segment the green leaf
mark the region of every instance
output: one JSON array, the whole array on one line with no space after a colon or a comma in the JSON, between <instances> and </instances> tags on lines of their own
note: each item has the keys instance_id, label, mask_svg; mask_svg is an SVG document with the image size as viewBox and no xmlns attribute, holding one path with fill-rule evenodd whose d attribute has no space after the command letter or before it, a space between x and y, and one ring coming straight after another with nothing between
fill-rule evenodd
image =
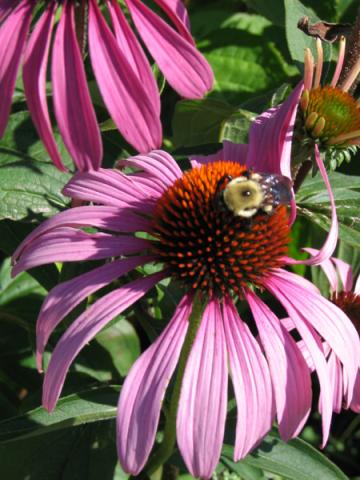
<instances>
[{"instance_id":1,"label":"green leaf","mask_svg":"<svg viewBox=\"0 0 360 480\"><path fill-rule=\"evenodd\" d=\"M0 219L23 220L29 221L38 220L50 216L67 206L68 202L61 192L63 187L70 178L71 174L58 171L49 159L48 154L32 126L28 112L19 112L11 115L5 136L0 142ZM62 157L69 165L69 157L62 148Z\"/></svg>"},{"instance_id":2,"label":"green leaf","mask_svg":"<svg viewBox=\"0 0 360 480\"><path fill-rule=\"evenodd\" d=\"M221 141L222 130L224 121L230 117L237 109L223 101L208 98L200 101L181 101L177 102L172 124L174 135L173 139L175 147L186 147L212 143L217 143Z\"/></svg>"},{"instance_id":3,"label":"green leaf","mask_svg":"<svg viewBox=\"0 0 360 480\"><path fill-rule=\"evenodd\" d=\"M326 456L315 449L301 439L295 439L286 443L280 439L276 433L270 433L256 449L241 462L247 465L255 467L264 471L279 475L284 479L299 480L348 480L338 467L328 460ZM222 461L226 461L229 466L232 461L233 448L227 445L223 447Z\"/></svg>"},{"instance_id":4,"label":"green leaf","mask_svg":"<svg viewBox=\"0 0 360 480\"><path fill-rule=\"evenodd\" d=\"M5 259L0 270L0 306L3 306L18 299L34 294L42 296L46 294L46 291L39 285L37 281L28 274L24 272L13 279L11 277L11 264L10 259Z\"/></svg>"},{"instance_id":5,"label":"green leaf","mask_svg":"<svg viewBox=\"0 0 360 480\"><path fill-rule=\"evenodd\" d=\"M247 143L248 139L248 134L251 122L253 120L256 118L256 114L247 111L242 109L240 109L232 115L223 123L222 130L220 136L220 141L226 140L235 143Z\"/></svg>"},{"instance_id":6,"label":"green leaf","mask_svg":"<svg viewBox=\"0 0 360 480\"><path fill-rule=\"evenodd\" d=\"M15 442L20 439L31 438L46 434L53 431L65 429L69 427L105 420L116 416L116 409L119 393L119 387L112 386L112 387L107 386L93 389L64 397L59 400L54 411L50 415L45 409L41 407L35 409L22 416L9 419L0 422L0 444L10 442Z\"/></svg>"},{"instance_id":7,"label":"green leaf","mask_svg":"<svg viewBox=\"0 0 360 480\"><path fill-rule=\"evenodd\" d=\"M234 103L240 103L248 99L249 95L256 95L277 88L279 84L289 81L289 76L296 76L296 68L288 64L282 51L280 50L283 39L282 29L272 28L271 23L263 17L244 13L237 13L224 22L218 30L211 32L205 40L200 43L200 48L213 68L216 80L212 95L217 94L228 101Z\"/></svg>"},{"instance_id":8,"label":"green leaf","mask_svg":"<svg viewBox=\"0 0 360 480\"><path fill-rule=\"evenodd\" d=\"M30 224L12 221L10 220L2 220L0 223L0 250L10 257L14 252L16 248L27 235L33 230L34 226ZM58 282L58 271L55 265L48 265L44 266L41 266L31 270L30 273L46 290L49 290L55 286Z\"/></svg>"},{"instance_id":9,"label":"green leaf","mask_svg":"<svg viewBox=\"0 0 360 480\"><path fill-rule=\"evenodd\" d=\"M299 29L297 28L297 24L300 19L305 16L308 16L311 23L314 23L320 20L313 10L304 6L299 0L285 0L285 16L286 36L289 49L292 58L299 68L301 72L303 72L304 52L304 48L311 48L314 57L316 60L316 50L315 39L307 35ZM324 61L329 61L331 57L331 45L323 42L324 56Z\"/></svg>"},{"instance_id":10,"label":"green leaf","mask_svg":"<svg viewBox=\"0 0 360 480\"><path fill-rule=\"evenodd\" d=\"M329 179L335 199L338 219L339 223L339 235L342 240L350 245L359 249L360 247L360 216L359 211L360 193L356 189L360 189L360 177L347 175L336 172L329 172ZM316 175L314 178L308 179L304 183L297 195L298 208L300 213L311 221L328 232L331 221L331 208L328 195L323 181L320 175Z\"/></svg>"},{"instance_id":11,"label":"green leaf","mask_svg":"<svg viewBox=\"0 0 360 480\"><path fill-rule=\"evenodd\" d=\"M245 2L249 8L254 9L258 13L266 18L276 25L283 26L285 22L285 18L284 1L282 0L274 0L270 2L267 0L245 0Z\"/></svg>"},{"instance_id":12,"label":"green leaf","mask_svg":"<svg viewBox=\"0 0 360 480\"><path fill-rule=\"evenodd\" d=\"M121 470L118 463L115 440L116 439L115 422L112 420L88 424L81 426L48 433L40 437L24 439L16 442L0 445L0 472L2 478L12 480L99 480L124 480L130 477Z\"/></svg>"},{"instance_id":13,"label":"green leaf","mask_svg":"<svg viewBox=\"0 0 360 480\"><path fill-rule=\"evenodd\" d=\"M121 376L125 376L132 365L141 353L139 339L133 326L129 322L123 319L105 329L96 336L96 340L109 354L113 362L113 364Z\"/></svg>"}]
</instances>

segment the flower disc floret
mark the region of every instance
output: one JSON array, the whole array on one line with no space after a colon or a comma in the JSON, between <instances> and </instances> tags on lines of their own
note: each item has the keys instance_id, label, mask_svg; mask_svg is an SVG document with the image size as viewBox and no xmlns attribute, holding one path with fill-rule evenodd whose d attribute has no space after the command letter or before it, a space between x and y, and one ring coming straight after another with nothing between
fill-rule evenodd
<instances>
[{"instance_id":1,"label":"flower disc floret","mask_svg":"<svg viewBox=\"0 0 360 480\"><path fill-rule=\"evenodd\" d=\"M329 142L332 144L331 140L341 135L360 130L360 109L355 100L349 93L344 91L337 87L328 86L320 87L304 92L302 103L305 123L306 128L314 138L319 138L325 145Z\"/></svg>"},{"instance_id":2,"label":"flower disc floret","mask_svg":"<svg viewBox=\"0 0 360 480\"><path fill-rule=\"evenodd\" d=\"M336 292L332 295L331 300L337 306L349 317L360 336L360 295L357 294L351 291L342 291L340 292Z\"/></svg>"},{"instance_id":3,"label":"flower disc floret","mask_svg":"<svg viewBox=\"0 0 360 480\"><path fill-rule=\"evenodd\" d=\"M195 168L186 173L164 192L157 204L153 219L153 232L158 241L153 246L163 262L169 266L173 276L192 288L221 296L230 291L240 293L241 288L251 285L261 286L270 269L279 267L284 264L282 259L288 250L289 232L287 213L285 207L278 207L272 216L259 211L249 219L237 216L225 207L219 185L223 178L229 175L234 178L244 175L246 168L237 162L220 161Z\"/></svg>"}]
</instances>

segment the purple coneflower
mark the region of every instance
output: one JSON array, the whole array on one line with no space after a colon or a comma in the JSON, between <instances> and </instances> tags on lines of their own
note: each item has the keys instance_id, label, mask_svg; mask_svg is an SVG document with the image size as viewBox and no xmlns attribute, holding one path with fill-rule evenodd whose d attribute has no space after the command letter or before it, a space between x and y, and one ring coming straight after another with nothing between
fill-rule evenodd
<instances>
[{"instance_id":1,"label":"purple coneflower","mask_svg":"<svg viewBox=\"0 0 360 480\"><path fill-rule=\"evenodd\" d=\"M146 56L138 40L116 0L104 0L110 15L113 31L108 26L96 0L51 0L47 2L32 0L0 0L0 89L2 96L0 107L0 138L6 127L18 70L23 59L23 82L28 105L35 126L55 165L60 169L64 169L53 135L46 98L46 76L51 44L52 48L51 73L55 114L61 135L78 169L84 171L99 168L102 160L102 142L87 83L78 34L82 41L87 22L89 50L92 67L103 99L112 118L125 139L140 152L147 152L160 146L162 142L162 129L160 119L160 100L157 84ZM126 5L139 35L170 85L181 95L187 98L200 98L211 88L213 80L211 68L195 47L190 33L187 12L180 0L155 0L176 28L174 29L139 0L126 0ZM44 4L44 11L39 17L29 37L32 17L38 4ZM55 33L55 24L59 7L61 14Z\"/></svg>"},{"instance_id":2,"label":"purple coneflower","mask_svg":"<svg viewBox=\"0 0 360 480\"><path fill-rule=\"evenodd\" d=\"M346 402L351 401L359 363L359 340L356 330L341 309L321 296L314 284L285 269L293 261L286 256L291 228L285 205L279 205L271 215L259 209L250 219L237 216L222 205L218 187L226 176L237 178L247 174L248 165L254 163L245 146L227 144L214 158L193 160L193 169L183 173L171 156L161 150L121 161L120 166L132 167L137 171L126 175L118 170L102 170L77 174L65 187L64 193L76 200L94 202L96 206L82 206L61 213L43 223L20 245L14 255L14 274L39 265L54 262L112 259L108 263L57 286L50 292L42 307L37 324L37 363L41 370L43 352L49 337L59 323L83 300L112 281L149 262L156 262L162 268L159 272L136 279L114 290L95 302L68 327L54 349L44 378L43 404L49 411L53 410L60 395L67 372L76 355L105 325L144 295L163 278L172 277L184 290L184 295L167 327L133 365L123 385L118 407L117 438L120 462L125 471L136 474L143 469L154 443L165 392L176 368L190 329L194 297L204 302L204 310L184 368L176 419L177 444L191 475L208 479L216 467L222 447L227 407L228 379L230 374L237 403L237 420L234 459L239 460L258 444L270 429L276 414L281 436L287 440L298 434L309 415L312 399L310 371L296 342L274 313L259 296L264 289L270 292L286 310L313 359L322 394L323 443L327 441L332 415L331 381L320 337L333 349L347 377ZM262 346L249 328L249 318L240 318L236 302L248 302ZM88 234L81 228L90 226L101 231ZM147 232L148 239L141 238L136 232ZM320 162L320 169L327 182L326 172Z\"/></svg>"}]
</instances>

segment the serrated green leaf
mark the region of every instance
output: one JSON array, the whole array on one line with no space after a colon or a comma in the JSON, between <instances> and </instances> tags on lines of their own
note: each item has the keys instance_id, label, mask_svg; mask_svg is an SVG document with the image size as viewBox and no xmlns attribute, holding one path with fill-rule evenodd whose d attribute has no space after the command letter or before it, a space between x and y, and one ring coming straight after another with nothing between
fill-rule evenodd
<instances>
[{"instance_id":1,"label":"serrated green leaf","mask_svg":"<svg viewBox=\"0 0 360 480\"><path fill-rule=\"evenodd\" d=\"M272 432L266 436L262 443L250 454L242 461L243 463L280 476L284 479L299 480L347 480L346 475L324 455L302 440L300 439L295 439L286 443L279 438L278 435ZM222 458L232 461L233 448L226 445L223 448Z\"/></svg>"}]
</instances>

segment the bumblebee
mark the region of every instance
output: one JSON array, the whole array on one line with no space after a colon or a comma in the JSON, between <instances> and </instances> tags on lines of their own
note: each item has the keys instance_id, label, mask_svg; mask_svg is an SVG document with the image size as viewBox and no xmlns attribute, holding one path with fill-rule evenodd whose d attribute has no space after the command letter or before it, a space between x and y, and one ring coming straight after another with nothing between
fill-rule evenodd
<instances>
[{"instance_id":1,"label":"bumblebee","mask_svg":"<svg viewBox=\"0 0 360 480\"><path fill-rule=\"evenodd\" d=\"M282 175L272 174L247 172L244 176L233 178L230 176L226 176L221 179L218 186L218 192L217 199L220 195L225 208L230 211L236 216L247 218L251 218L260 210L270 215L279 204L289 204L292 197L291 188L292 190L292 183L290 179Z\"/></svg>"}]
</instances>

